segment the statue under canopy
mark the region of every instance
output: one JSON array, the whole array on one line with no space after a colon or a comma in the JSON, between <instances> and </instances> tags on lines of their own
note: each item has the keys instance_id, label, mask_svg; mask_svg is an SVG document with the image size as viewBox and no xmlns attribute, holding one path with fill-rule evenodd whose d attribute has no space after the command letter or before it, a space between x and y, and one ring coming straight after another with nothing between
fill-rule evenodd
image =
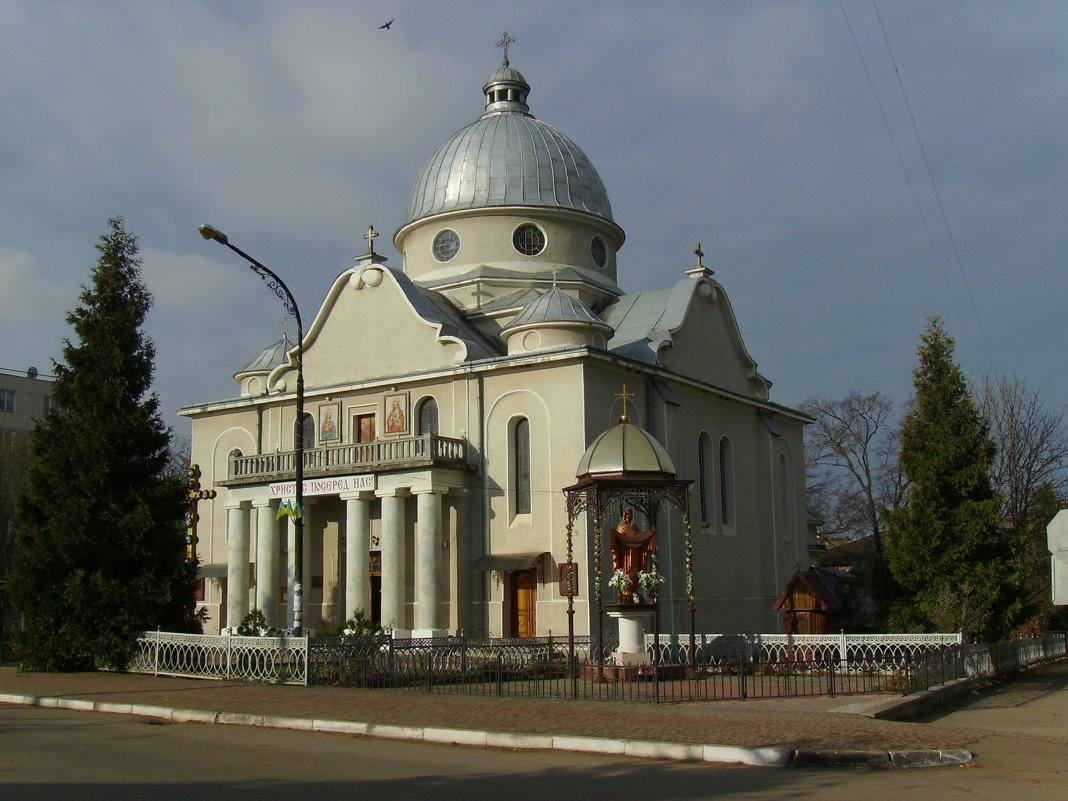
<instances>
[{"instance_id":1,"label":"statue under canopy","mask_svg":"<svg viewBox=\"0 0 1068 801\"><path fill-rule=\"evenodd\" d=\"M620 592L620 603L633 602L633 593L638 587L639 572L649 571L650 558L656 551L657 543L655 526L646 531L639 530L633 521L633 511L629 508L623 511L622 519L617 527L613 530L611 538L612 564L614 569L623 571L631 581L631 588L626 592Z\"/></svg>"}]
</instances>

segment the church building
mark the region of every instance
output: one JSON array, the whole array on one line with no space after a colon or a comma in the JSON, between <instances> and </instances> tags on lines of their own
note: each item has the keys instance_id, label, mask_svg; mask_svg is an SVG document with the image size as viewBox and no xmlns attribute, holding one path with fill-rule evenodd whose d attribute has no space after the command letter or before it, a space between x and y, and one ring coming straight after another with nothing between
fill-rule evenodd
<instances>
[{"instance_id":1,"label":"church building","mask_svg":"<svg viewBox=\"0 0 1068 801\"><path fill-rule=\"evenodd\" d=\"M367 232L368 252L334 281L301 342L305 385L304 628L331 631L360 610L402 636L543 636L567 633L568 582L560 580L568 556L565 496L587 447L624 416L660 443L689 490L697 632L779 631L776 599L809 550L803 463L803 414L771 401L769 384L746 349L726 292L697 252L696 264L680 261L677 282L660 289L629 294L617 284L617 261L626 239L595 166L571 139L530 112L530 84L506 59L484 84L485 113L441 143L415 178L406 215L392 239L403 261L395 267L374 251L374 230ZM255 607L276 627L292 626L294 524L278 507L295 499L296 344L284 336L236 371L237 397L183 408L192 423L192 459L217 497L201 502L198 546L209 632L236 625ZM660 593L661 631L680 633L688 626L682 517L674 511L656 519L657 565L667 581ZM575 632L586 635L596 627L593 518L582 517L573 528ZM614 509L605 531L620 521Z\"/></svg>"}]
</instances>

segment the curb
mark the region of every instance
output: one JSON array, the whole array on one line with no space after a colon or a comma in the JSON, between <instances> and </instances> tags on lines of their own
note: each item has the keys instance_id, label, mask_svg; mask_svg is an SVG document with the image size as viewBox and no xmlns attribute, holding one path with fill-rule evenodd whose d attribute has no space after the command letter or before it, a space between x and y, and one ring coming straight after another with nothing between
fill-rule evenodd
<instances>
[{"instance_id":1,"label":"curb","mask_svg":"<svg viewBox=\"0 0 1068 801\"><path fill-rule=\"evenodd\" d=\"M132 715L160 719L176 723L195 723L247 726L368 736L381 738L482 747L552 750L696 762L742 764L767 767L916 767L964 764L972 759L973 754L963 749L891 751L863 751L765 748L627 740L567 735L543 735L314 719L116 703L55 697L0 694L0 703L6 704Z\"/></svg>"}]
</instances>

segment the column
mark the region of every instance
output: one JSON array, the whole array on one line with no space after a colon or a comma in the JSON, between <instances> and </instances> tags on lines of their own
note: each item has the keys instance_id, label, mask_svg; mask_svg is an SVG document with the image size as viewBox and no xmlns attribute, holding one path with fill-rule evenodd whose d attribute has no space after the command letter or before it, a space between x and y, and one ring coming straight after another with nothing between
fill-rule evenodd
<instances>
[{"instance_id":1,"label":"column","mask_svg":"<svg viewBox=\"0 0 1068 801\"><path fill-rule=\"evenodd\" d=\"M255 605L264 615L267 625L271 627L278 627L278 567L280 551L279 542L279 530L276 510L269 499L257 499L252 504L257 511L257 542L255 563L256 567L256 586Z\"/></svg>"},{"instance_id":2,"label":"column","mask_svg":"<svg viewBox=\"0 0 1068 801\"><path fill-rule=\"evenodd\" d=\"M381 588L381 619L383 626L392 627L395 636L408 637L410 632L405 628L405 539L404 535L405 489L376 490L382 504L382 525L381 548L382 565Z\"/></svg>"},{"instance_id":3,"label":"column","mask_svg":"<svg viewBox=\"0 0 1068 801\"><path fill-rule=\"evenodd\" d=\"M424 486L411 489L417 498L416 547L416 585L415 628L412 637L430 637L445 636L446 632L441 623L441 499L446 489L432 486Z\"/></svg>"},{"instance_id":4,"label":"column","mask_svg":"<svg viewBox=\"0 0 1068 801\"><path fill-rule=\"evenodd\" d=\"M369 566L371 493L361 493L355 496L341 496L346 503L345 545L346 557L346 581L343 611L345 621L355 616L357 610L363 610L366 617L370 618L370 585Z\"/></svg>"},{"instance_id":5,"label":"column","mask_svg":"<svg viewBox=\"0 0 1068 801\"><path fill-rule=\"evenodd\" d=\"M227 626L237 628L248 613L249 581L250 519L250 508L237 504L226 504L227 514L228 562L227 567Z\"/></svg>"}]
</instances>

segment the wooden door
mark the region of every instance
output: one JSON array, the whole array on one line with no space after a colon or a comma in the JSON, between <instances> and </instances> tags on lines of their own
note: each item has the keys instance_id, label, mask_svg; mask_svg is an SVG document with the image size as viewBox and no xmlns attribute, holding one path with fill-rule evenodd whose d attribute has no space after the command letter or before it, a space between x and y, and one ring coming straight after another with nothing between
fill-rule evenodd
<instances>
[{"instance_id":1,"label":"wooden door","mask_svg":"<svg viewBox=\"0 0 1068 801\"><path fill-rule=\"evenodd\" d=\"M369 586L370 596L368 604L371 620L376 623L381 623L381 551L371 551L369 559L369 569L370 579Z\"/></svg>"},{"instance_id":2,"label":"wooden door","mask_svg":"<svg viewBox=\"0 0 1068 801\"><path fill-rule=\"evenodd\" d=\"M511 574L511 595L512 621L511 632L514 637L526 638L536 636L537 575L533 569L523 571L516 571Z\"/></svg>"},{"instance_id":3,"label":"wooden door","mask_svg":"<svg viewBox=\"0 0 1068 801\"><path fill-rule=\"evenodd\" d=\"M357 415L355 421L356 443L369 443L375 440L376 435L375 414L367 414L365 415Z\"/></svg>"}]
</instances>

